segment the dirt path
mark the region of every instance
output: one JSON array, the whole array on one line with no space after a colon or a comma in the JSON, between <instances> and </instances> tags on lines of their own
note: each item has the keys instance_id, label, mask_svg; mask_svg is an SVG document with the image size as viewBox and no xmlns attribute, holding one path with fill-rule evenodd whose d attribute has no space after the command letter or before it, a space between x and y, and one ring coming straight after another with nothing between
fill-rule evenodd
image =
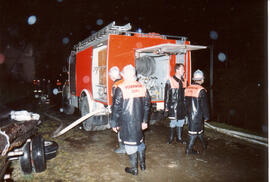
<instances>
[{"instance_id":1,"label":"dirt path","mask_svg":"<svg viewBox=\"0 0 270 182\"><path fill-rule=\"evenodd\" d=\"M124 172L124 168L129 165L128 159L127 155L120 154L116 154L112 151L117 147L117 135L110 130L95 132L85 132L77 127L58 138L54 139L60 146L57 157L47 162L47 171L40 173L34 173L30 175L23 176L20 171L20 168L17 161L14 161L12 165L13 168L12 177L14 181L71 181L104 182L108 181L123 182L135 181L154 182L167 182L188 181L192 182L209 181L225 182L230 181L244 182L251 181L267 181L267 177L268 173L267 168L268 163L267 148L260 146L251 144L234 139L215 132L211 130L205 131L205 137L208 142L208 148L204 153L198 142L195 147L202 153L194 156L186 156L184 152L185 145L174 143L169 145L167 142L169 131L166 121L162 121L151 127L145 132L146 144L147 148L146 153L146 166L147 168L145 172L139 171L139 176L133 176ZM47 139L51 139L50 134L58 127L59 123L47 118L40 127L40 133ZM188 137L184 134L184 138Z\"/></svg>"}]
</instances>

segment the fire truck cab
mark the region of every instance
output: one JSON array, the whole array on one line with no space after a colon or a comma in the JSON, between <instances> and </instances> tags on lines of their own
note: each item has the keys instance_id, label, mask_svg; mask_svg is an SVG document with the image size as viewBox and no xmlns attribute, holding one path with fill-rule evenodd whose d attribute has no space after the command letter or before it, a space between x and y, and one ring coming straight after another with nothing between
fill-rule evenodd
<instances>
[{"instance_id":1,"label":"fire truck cab","mask_svg":"<svg viewBox=\"0 0 270 182\"><path fill-rule=\"evenodd\" d=\"M139 33L130 31L132 25L128 24L121 26L116 26L113 21L112 23L75 45L69 57L69 65L68 80L63 87L62 93L63 103L63 109L66 114L73 114L76 108L78 108L82 116L99 109L110 108L112 103L111 93L113 83L110 79L108 73L111 67L118 66L120 70L126 65L131 64L135 66L137 74L138 81L145 85L151 95L152 109L151 115L163 110L164 102L164 92L165 84L170 75L174 75L174 65L177 63L184 63L186 72L185 77L189 85L191 82L191 50L206 49L206 46L199 46L191 45L186 37L162 35L155 33ZM110 128L109 121L110 118L108 112L103 112L88 119L83 122L83 128L87 131L102 130Z\"/></svg>"}]
</instances>

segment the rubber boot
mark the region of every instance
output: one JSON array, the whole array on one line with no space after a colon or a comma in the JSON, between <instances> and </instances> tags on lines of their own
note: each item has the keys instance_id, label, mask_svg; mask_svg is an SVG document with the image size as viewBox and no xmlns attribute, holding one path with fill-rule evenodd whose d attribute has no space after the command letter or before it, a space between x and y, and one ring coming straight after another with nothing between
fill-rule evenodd
<instances>
[{"instance_id":1,"label":"rubber boot","mask_svg":"<svg viewBox=\"0 0 270 182\"><path fill-rule=\"evenodd\" d=\"M191 135L189 133L188 137L188 140L186 150L186 154L198 154L198 152L197 151L193 149L193 146L197 137L197 135Z\"/></svg>"},{"instance_id":2,"label":"rubber boot","mask_svg":"<svg viewBox=\"0 0 270 182\"><path fill-rule=\"evenodd\" d=\"M206 150L207 148L207 146L204 140L203 135L204 134L200 134L199 136L198 134L198 137L200 140L202 144L203 149Z\"/></svg>"},{"instance_id":3,"label":"rubber boot","mask_svg":"<svg viewBox=\"0 0 270 182\"><path fill-rule=\"evenodd\" d=\"M126 150L125 152L125 147L123 143L119 142L119 148L115 149L115 151L114 152L118 154L125 154Z\"/></svg>"},{"instance_id":4,"label":"rubber boot","mask_svg":"<svg viewBox=\"0 0 270 182\"><path fill-rule=\"evenodd\" d=\"M133 175L137 175L138 173L138 166L137 168L138 163L137 152L134 153L130 155L128 155L130 161L131 167L127 167L125 168L125 172L129 173Z\"/></svg>"},{"instance_id":5,"label":"rubber boot","mask_svg":"<svg viewBox=\"0 0 270 182\"><path fill-rule=\"evenodd\" d=\"M146 168L145 163L145 150L141 151L138 151L139 160L140 164L140 168L143 172Z\"/></svg>"},{"instance_id":6,"label":"rubber boot","mask_svg":"<svg viewBox=\"0 0 270 182\"><path fill-rule=\"evenodd\" d=\"M178 127L176 128L177 134L177 142L179 143L186 144L185 140L184 142L182 136L183 127Z\"/></svg>"},{"instance_id":7,"label":"rubber boot","mask_svg":"<svg viewBox=\"0 0 270 182\"><path fill-rule=\"evenodd\" d=\"M170 128L170 135L169 139L168 144L171 144L173 142L174 138L174 129L176 128Z\"/></svg>"}]
</instances>

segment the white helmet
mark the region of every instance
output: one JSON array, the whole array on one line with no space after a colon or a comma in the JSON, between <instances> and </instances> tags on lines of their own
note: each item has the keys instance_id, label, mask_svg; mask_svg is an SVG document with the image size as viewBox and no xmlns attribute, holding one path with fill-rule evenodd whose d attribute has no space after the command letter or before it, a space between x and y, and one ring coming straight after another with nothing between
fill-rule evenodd
<instances>
[{"instance_id":1,"label":"white helmet","mask_svg":"<svg viewBox=\"0 0 270 182\"><path fill-rule=\"evenodd\" d=\"M198 80L196 81L204 79L204 73L200 70L199 69L195 71L193 75L193 79L192 77L193 80Z\"/></svg>"},{"instance_id":2,"label":"white helmet","mask_svg":"<svg viewBox=\"0 0 270 182\"><path fill-rule=\"evenodd\" d=\"M129 65L126 65L123 69L121 73L121 74L124 78L126 80L136 80L136 71L134 67L134 65L133 67L130 63Z\"/></svg>"},{"instance_id":3,"label":"white helmet","mask_svg":"<svg viewBox=\"0 0 270 182\"><path fill-rule=\"evenodd\" d=\"M116 79L120 79L121 78L120 73L120 71L118 67L117 66L113 66L109 71L109 75L113 80L113 78Z\"/></svg>"}]
</instances>

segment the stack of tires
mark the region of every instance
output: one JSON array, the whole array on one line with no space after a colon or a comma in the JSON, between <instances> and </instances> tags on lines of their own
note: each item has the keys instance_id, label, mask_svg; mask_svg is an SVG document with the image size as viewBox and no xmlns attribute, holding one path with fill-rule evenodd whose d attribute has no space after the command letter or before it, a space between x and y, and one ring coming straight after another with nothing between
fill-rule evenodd
<instances>
[{"instance_id":1,"label":"stack of tires","mask_svg":"<svg viewBox=\"0 0 270 182\"><path fill-rule=\"evenodd\" d=\"M23 155L19 157L20 167L21 165L21 171L25 174L29 174L33 172L39 173L45 171L46 169L46 161L56 157L58 148L58 144L56 142L52 141L47 141L43 139L41 135L37 135L32 138L31 142L27 142L23 147L23 151L24 153Z\"/></svg>"}]
</instances>

